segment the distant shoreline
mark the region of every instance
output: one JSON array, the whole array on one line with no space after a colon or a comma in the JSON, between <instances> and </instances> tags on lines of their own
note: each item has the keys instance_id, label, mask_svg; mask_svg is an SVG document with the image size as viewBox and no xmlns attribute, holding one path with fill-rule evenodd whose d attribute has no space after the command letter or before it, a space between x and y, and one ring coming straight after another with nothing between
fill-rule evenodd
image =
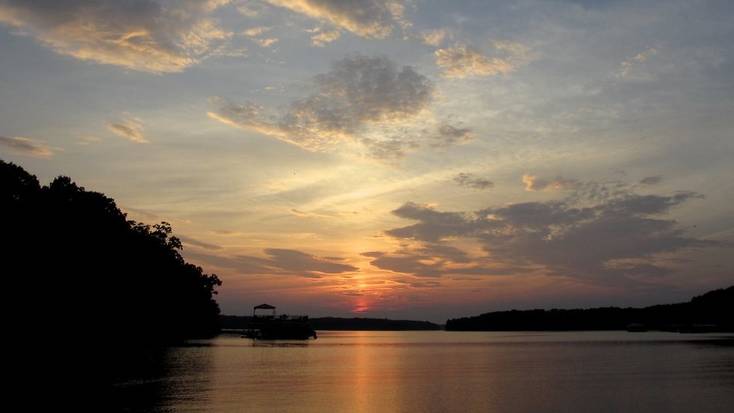
<instances>
[{"instance_id":1,"label":"distant shoreline","mask_svg":"<svg viewBox=\"0 0 734 413\"><path fill-rule=\"evenodd\" d=\"M351 318L329 317L319 317L308 320L311 326L314 330L333 331L431 331L442 330L443 326L438 324L426 321L404 320L398 320L371 318ZM220 326L222 330L242 330L250 319L250 316L220 315Z\"/></svg>"},{"instance_id":2,"label":"distant shoreline","mask_svg":"<svg viewBox=\"0 0 734 413\"><path fill-rule=\"evenodd\" d=\"M723 289L715 290L693 298L689 302L634 308L607 307L586 309L516 310L485 313L481 315L448 320L445 329L449 331L629 331L633 332L660 331L687 333L699 333L734 332L734 321L731 316L734 312L734 286Z\"/></svg>"},{"instance_id":3,"label":"distant shoreline","mask_svg":"<svg viewBox=\"0 0 734 413\"><path fill-rule=\"evenodd\" d=\"M331 331L465 331L544 332L608 331L702 333L721 333L734 332L734 321L731 316L734 312L734 285L728 288L711 291L693 298L688 302L652 306L641 308L606 307L586 309L516 310L492 312L470 317L451 319L442 325L426 321L381 319L377 318L357 318L324 317L310 318L309 323L314 330ZM250 320L250 316L221 315L220 320L220 329L233 331L242 330Z\"/></svg>"}]
</instances>

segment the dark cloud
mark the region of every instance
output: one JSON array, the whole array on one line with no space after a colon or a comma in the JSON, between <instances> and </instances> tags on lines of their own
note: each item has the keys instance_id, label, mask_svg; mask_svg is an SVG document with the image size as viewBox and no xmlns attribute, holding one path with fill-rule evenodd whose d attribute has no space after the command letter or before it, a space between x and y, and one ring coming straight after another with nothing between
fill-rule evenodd
<instances>
[{"instance_id":1,"label":"dark cloud","mask_svg":"<svg viewBox=\"0 0 734 413\"><path fill-rule=\"evenodd\" d=\"M434 133L430 137L432 141L430 145L434 147L445 147L464 144L473 140L474 136L471 129L458 127L444 123L439 125Z\"/></svg>"},{"instance_id":2,"label":"dark cloud","mask_svg":"<svg viewBox=\"0 0 734 413\"><path fill-rule=\"evenodd\" d=\"M387 140L378 140L365 138L361 140L367 149L369 156L376 159L391 161L402 159L411 151L416 149L420 146L416 141L410 140L403 140L395 138Z\"/></svg>"},{"instance_id":3,"label":"dark cloud","mask_svg":"<svg viewBox=\"0 0 734 413\"><path fill-rule=\"evenodd\" d=\"M486 178L479 177L473 174L467 173L459 173L452 179L455 183L461 186L469 188L482 190L487 189L494 187L494 183Z\"/></svg>"},{"instance_id":4,"label":"dark cloud","mask_svg":"<svg viewBox=\"0 0 734 413\"><path fill-rule=\"evenodd\" d=\"M361 254L373 258L370 263L375 267L397 273L407 274L417 277L438 277L446 275L506 275L533 271L529 267L501 265L492 262L485 257L472 257L461 249L441 243L423 243L418 247L404 247L394 252L370 252Z\"/></svg>"},{"instance_id":5,"label":"dark cloud","mask_svg":"<svg viewBox=\"0 0 734 413\"><path fill-rule=\"evenodd\" d=\"M327 275L350 273L358 270L358 268L341 262L343 260L330 257L319 257L296 250L286 249L269 248L264 250L266 257L259 257L244 255L237 255L228 257L197 253L186 253L187 257L203 261L213 265L234 269L241 274L247 274L264 275L268 274L287 275L298 275L311 278Z\"/></svg>"},{"instance_id":6,"label":"dark cloud","mask_svg":"<svg viewBox=\"0 0 734 413\"><path fill-rule=\"evenodd\" d=\"M420 128L418 131L408 128L398 137L394 137L386 139L379 139L363 138L359 140L365 147L369 156L376 159L386 161L393 161L402 159L410 153L417 150L422 147L439 148L446 148L467 143L474 139L474 135L471 129L459 127L445 123L440 123L431 128Z\"/></svg>"},{"instance_id":7,"label":"dark cloud","mask_svg":"<svg viewBox=\"0 0 734 413\"><path fill-rule=\"evenodd\" d=\"M418 223L410 226L388 230L386 233L391 236L398 238L410 238L425 241L432 242L454 236L461 236L474 230L481 223L464 213L452 212L440 212L429 206L408 202L399 208L393 211L393 214L402 218L418 221Z\"/></svg>"},{"instance_id":8,"label":"dark cloud","mask_svg":"<svg viewBox=\"0 0 734 413\"><path fill-rule=\"evenodd\" d=\"M185 247L188 245L192 245L197 247L206 249L211 250L218 250L223 248L220 246L215 244L209 243L186 236L179 235L177 236L184 246Z\"/></svg>"},{"instance_id":9,"label":"dark cloud","mask_svg":"<svg viewBox=\"0 0 734 413\"><path fill-rule=\"evenodd\" d=\"M130 69L157 73L181 71L215 52L231 34L221 29L207 14L230 0L185 0L174 2L150 0L0 0L0 22L19 28L32 35L41 43L58 53L79 59L120 66Z\"/></svg>"},{"instance_id":10,"label":"dark cloud","mask_svg":"<svg viewBox=\"0 0 734 413\"><path fill-rule=\"evenodd\" d=\"M51 158L54 154L54 150L47 145L29 138L21 137L10 137L0 136L0 146L4 147L11 152L21 155L39 158Z\"/></svg>"},{"instance_id":11,"label":"dark cloud","mask_svg":"<svg viewBox=\"0 0 734 413\"><path fill-rule=\"evenodd\" d=\"M656 185L663 181L661 176L650 176L642 179L641 179L639 183L643 185Z\"/></svg>"},{"instance_id":12,"label":"dark cloud","mask_svg":"<svg viewBox=\"0 0 734 413\"><path fill-rule=\"evenodd\" d=\"M551 179L538 178L537 176L527 174L522 176L522 181L527 191L559 190L563 190L576 189L579 185L579 181L572 179L567 179L562 177L558 177Z\"/></svg>"},{"instance_id":13,"label":"dark cloud","mask_svg":"<svg viewBox=\"0 0 734 413\"><path fill-rule=\"evenodd\" d=\"M309 150L321 150L342 140L353 139L366 126L379 122L389 123L405 120L414 116L432 102L433 86L428 79L409 66L398 67L390 60L384 57L355 56L341 60L334 64L330 72L314 77L315 92L305 98L294 101L284 113L269 116L265 109L252 103L237 105L218 98L214 99L215 109L209 114L213 118L235 126L251 129ZM390 149L395 147L394 143L382 142ZM378 146L376 152L385 151Z\"/></svg>"},{"instance_id":14,"label":"dark cloud","mask_svg":"<svg viewBox=\"0 0 734 413\"><path fill-rule=\"evenodd\" d=\"M357 271L356 267L338 262L333 259L317 257L300 251L288 249L272 249L265 249L265 253L270 257L270 261L276 264L280 269L291 272L310 273L319 273L336 274Z\"/></svg>"},{"instance_id":15,"label":"dark cloud","mask_svg":"<svg viewBox=\"0 0 734 413\"><path fill-rule=\"evenodd\" d=\"M587 206L575 205L571 200L517 203L498 208L492 207L472 212L445 212L410 202L392 212L397 216L418 222L414 224L385 231L392 237L411 240L431 246L457 239L472 239L479 242L491 262L512 266L543 267L547 273L580 278L630 280L638 277L663 275L669 270L654 259L660 255L690 248L698 248L721 245L717 242L688 237L676 221L665 218L672 208L703 196L693 192L679 192L668 195L641 195L628 190L622 193ZM425 266L434 259L447 256L436 250L425 250L376 255L373 263L381 268L403 270L410 273L441 274L434 266Z\"/></svg>"}]
</instances>

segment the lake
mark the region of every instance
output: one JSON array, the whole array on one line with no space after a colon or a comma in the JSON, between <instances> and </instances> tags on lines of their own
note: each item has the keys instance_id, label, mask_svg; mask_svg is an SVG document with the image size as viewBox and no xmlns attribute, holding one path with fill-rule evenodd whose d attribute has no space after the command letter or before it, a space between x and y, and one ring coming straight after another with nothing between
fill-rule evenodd
<instances>
[{"instance_id":1,"label":"lake","mask_svg":"<svg viewBox=\"0 0 734 413\"><path fill-rule=\"evenodd\" d=\"M211 340L195 341L168 351L164 363L141 377L120 382L114 387L118 406L130 411L179 412L598 412L734 412L734 336L718 334L689 335L674 333L582 332L386 332L320 331L318 340L303 342L257 342L234 335L223 335Z\"/></svg>"}]
</instances>

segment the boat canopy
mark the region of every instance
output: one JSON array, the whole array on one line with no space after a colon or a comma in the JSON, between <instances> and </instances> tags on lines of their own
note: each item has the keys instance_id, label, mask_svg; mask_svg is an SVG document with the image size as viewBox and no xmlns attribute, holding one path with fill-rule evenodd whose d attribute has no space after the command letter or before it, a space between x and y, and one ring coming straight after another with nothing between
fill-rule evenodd
<instances>
[{"instance_id":1,"label":"boat canopy","mask_svg":"<svg viewBox=\"0 0 734 413\"><path fill-rule=\"evenodd\" d=\"M272 310L276 309L276 307L268 304L261 304L254 307L255 310L261 309Z\"/></svg>"},{"instance_id":2,"label":"boat canopy","mask_svg":"<svg viewBox=\"0 0 734 413\"><path fill-rule=\"evenodd\" d=\"M275 317L276 313L276 307L268 304L261 304L256 306L253 309L253 317L258 317L258 310L263 310L268 311L271 313L265 317Z\"/></svg>"}]
</instances>

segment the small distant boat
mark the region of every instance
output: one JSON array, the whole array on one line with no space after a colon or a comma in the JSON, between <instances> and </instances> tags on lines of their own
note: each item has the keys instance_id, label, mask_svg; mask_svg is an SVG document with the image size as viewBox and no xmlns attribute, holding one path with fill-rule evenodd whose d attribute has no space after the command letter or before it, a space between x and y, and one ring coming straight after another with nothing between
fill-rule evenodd
<instances>
[{"instance_id":1,"label":"small distant boat","mask_svg":"<svg viewBox=\"0 0 734 413\"><path fill-rule=\"evenodd\" d=\"M312 338L317 339L316 331L310 326L308 316L302 315L293 316L276 314L276 307L268 304L261 304L253 308L253 314L243 332L243 337L259 340L306 340ZM258 310L263 310L271 312L267 314L258 314Z\"/></svg>"}]
</instances>

